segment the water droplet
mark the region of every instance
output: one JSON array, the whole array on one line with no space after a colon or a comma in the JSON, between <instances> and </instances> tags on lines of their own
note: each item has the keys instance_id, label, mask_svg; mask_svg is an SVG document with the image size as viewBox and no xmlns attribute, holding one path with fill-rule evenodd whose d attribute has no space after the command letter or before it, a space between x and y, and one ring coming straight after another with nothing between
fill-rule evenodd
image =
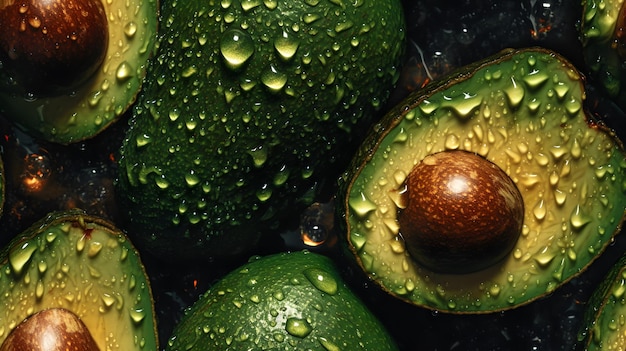
<instances>
[{"instance_id":1,"label":"water droplet","mask_svg":"<svg viewBox=\"0 0 626 351\"><path fill-rule=\"evenodd\" d=\"M330 295L336 294L338 290L338 285L337 281L333 276L333 275L323 270L315 268L310 268L302 272L305 276L311 283L314 286L319 290L326 293Z\"/></svg>"},{"instance_id":2,"label":"water droplet","mask_svg":"<svg viewBox=\"0 0 626 351\"><path fill-rule=\"evenodd\" d=\"M268 157L266 148L262 146L258 146L248 151L248 155L249 153L252 157L253 161L255 167L259 168L260 167L266 162Z\"/></svg>"},{"instance_id":3,"label":"water droplet","mask_svg":"<svg viewBox=\"0 0 626 351\"><path fill-rule=\"evenodd\" d=\"M256 195L258 199L262 202L268 201L272 194L272 189L268 184L264 184L261 188L262 189L257 190Z\"/></svg>"},{"instance_id":4,"label":"water droplet","mask_svg":"<svg viewBox=\"0 0 626 351\"><path fill-rule=\"evenodd\" d=\"M581 205L577 204L570 217L570 223L573 229L575 230L579 230L581 229L589 223L591 222L591 219L581 211Z\"/></svg>"},{"instance_id":5,"label":"water droplet","mask_svg":"<svg viewBox=\"0 0 626 351\"><path fill-rule=\"evenodd\" d=\"M360 192L359 196L351 196L349 199L349 204L350 208L354 211L356 215L363 218L369 213L377 209L377 205L366 198L365 194L361 193Z\"/></svg>"},{"instance_id":6,"label":"water droplet","mask_svg":"<svg viewBox=\"0 0 626 351\"><path fill-rule=\"evenodd\" d=\"M130 310L130 316L132 321L136 324L137 324L141 323L144 319L146 315L145 311L141 308L135 308Z\"/></svg>"},{"instance_id":7,"label":"water droplet","mask_svg":"<svg viewBox=\"0 0 626 351\"><path fill-rule=\"evenodd\" d=\"M540 221L544 219L547 213L547 210L543 199L540 199L533 209L533 214L537 220L541 220Z\"/></svg>"},{"instance_id":8,"label":"water droplet","mask_svg":"<svg viewBox=\"0 0 626 351\"><path fill-rule=\"evenodd\" d=\"M131 65L126 61L123 61L117 68L116 73L115 75L118 82L123 82L127 80L133 76L133 69Z\"/></svg>"},{"instance_id":9,"label":"water droplet","mask_svg":"<svg viewBox=\"0 0 626 351\"><path fill-rule=\"evenodd\" d=\"M241 2L241 6L244 11L248 11L260 5L261 5L261 0L242 0Z\"/></svg>"},{"instance_id":10,"label":"water droplet","mask_svg":"<svg viewBox=\"0 0 626 351\"><path fill-rule=\"evenodd\" d=\"M185 180L187 185L191 187L196 185L198 184L200 180L193 170L190 171L190 172L185 175Z\"/></svg>"},{"instance_id":11,"label":"water droplet","mask_svg":"<svg viewBox=\"0 0 626 351\"><path fill-rule=\"evenodd\" d=\"M318 340L323 347L328 351L341 351L341 348L337 345L333 343L329 340L323 337L319 337Z\"/></svg>"},{"instance_id":12,"label":"water droplet","mask_svg":"<svg viewBox=\"0 0 626 351\"><path fill-rule=\"evenodd\" d=\"M136 34L138 27L136 23L132 21L126 24L124 28L124 33L126 36L126 37L130 39L131 38Z\"/></svg>"},{"instance_id":13,"label":"water droplet","mask_svg":"<svg viewBox=\"0 0 626 351\"><path fill-rule=\"evenodd\" d=\"M285 329L289 334L297 337L304 338L312 332L313 328L306 320L301 318L292 317L287 319Z\"/></svg>"},{"instance_id":14,"label":"water droplet","mask_svg":"<svg viewBox=\"0 0 626 351\"><path fill-rule=\"evenodd\" d=\"M274 46L276 50L280 57L284 60L289 60L293 58L299 46L299 41L293 38L291 38L287 32L283 32L281 36L277 38L274 42Z\"/></svg>"},{"instance_id":15,"label":"water droplet","mask_svg":"<svg viewBox=\"0 0 626 351\"><path fill-rule=\"evenodd\" d=\"M281 90L286 85L287 79L287 75L279 72L272 64L269 69L264 72L261 77L262 82L269 90L273 92L277 92Z\"/></svg>"},{"instance_id":16,"label":"water droplet","mask_svg":"<svg viewBox=\"0 0 626 351\"><path fill-rule=\"evenodd\" d=\"M238 69L248 61L255 51L254 43L252 37L247 33L238 29L229 29L223 33L220 42L220 51L224 59L227 66L233 69Z\"/></svg>"},{"instance_id":17,"label":"water droplet","mask_svg":"<svg viewBox=\"0 0 626 351\"><path fill-rule=\"evenodd\" d=\"M523 79L527 86L533 89L537 89L538 88L545 83L549 79L548 75L547 75L541 71L534 71L524 77Z\"/></svg>"},{"instance_id":18,"label":"water droplet","mask_svg":"<svg viewBox=\"0 0 626 351\"><path fill-rule=\"evenodd\" d=\"M523 100L525 92L522 86L518 85L514 78L511 78L512 85L506 89L504 91L508 99L510 105L514 108L518 106Z\"/></svg>"},{"instance_id":19,"label":"water droplet","mask_svg":"<svg viewBox=\"0 0 626 351\"><path fill-rule=\"evenodd\" d=\"M12 250L9 254L9 261L11 268L16 275L20 275L29 262L37 248L36 245L28 241L26 241L16 248Z\"/></svg>"}]
</instances>

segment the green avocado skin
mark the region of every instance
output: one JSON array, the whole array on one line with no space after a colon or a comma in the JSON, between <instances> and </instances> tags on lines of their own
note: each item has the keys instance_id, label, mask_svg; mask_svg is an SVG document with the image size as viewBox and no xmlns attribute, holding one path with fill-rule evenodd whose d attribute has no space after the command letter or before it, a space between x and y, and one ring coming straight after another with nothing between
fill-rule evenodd
<instances>
[{"instance_id":1,"label":"green avocado skin","mask_svg":"<svg viewBox=\"0 0 626 351\"><path fill-rule=\"evenodd\" d=\"M190 351L197 350L358 350L398 350L393 340L381 324L343 282L331 260L325 256L306 251L301 251L254 258L244 265L230 273L208 290L185 314L182 320L175 328L165 350L169 351L184 350Z\"/></svg>"},{"instance_id":2,"label":"green avocado skin","mask_svg":"<svg viewBox=\"0 0 626 351\"><path fill-rule=\"evenodd\" d=\"M192 0L163 3L158 52L148 69L147 81L137 103L120 153L117 192L128 215L130 232L137 233L133 241L166 259L189 260L242 254L257 242L262 228L274 228L294 210L309 205L327 184L333 184L362 134L381 110L397 80L404 50L404 19L400 0L334 1L202 1Z\"/></svg>"}]
</instances>

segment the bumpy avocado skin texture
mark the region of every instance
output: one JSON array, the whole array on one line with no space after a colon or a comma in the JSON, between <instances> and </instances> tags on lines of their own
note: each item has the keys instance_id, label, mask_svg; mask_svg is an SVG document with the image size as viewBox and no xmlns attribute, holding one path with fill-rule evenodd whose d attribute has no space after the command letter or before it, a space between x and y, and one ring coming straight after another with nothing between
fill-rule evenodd
<instances>
[{"instance_id":1,"label":"bumpy avocado skin texture","mask_svg":"<svg viewBox=\"0 0 626 351\"><path fill-rule=\"evenodd\" d=\"M93 76L71 93L55 96L38 97L16 92L10 76L0 68L0 113L32 135L45 140L62 144L75 143L95 136L121 117L134 102L143 82L148 59L153 53L156 41L159 5L158 0L113 0L103 2L107 14L109 34L108 46L103 64Z\"/></svg>"},{"instance_id":2,"label":"bumpy avocado skin texture","mask_svg":"<svg viewBox=\"0 0 626 351\"><path fill-rule=\"evenodd\" d=\"M626 39L623 34L624 16L623 2L618 0L584 0L583 5L583 14L580 29L585 61L588 67L590 78L596 80L596 84L623 109L626 107L626 70L623 65L626 60Z\"/></svg>"},{"instance_id":3,"label":"bumpy avocado skin texture","mask_svg":"<svg viewBox=\"0 0 626 351\"><path fill-rule=\"evenodd\" d=\"M152 296L149 281L137 252L122 232L104 220L88 216L81 209L62 212L52 213L16 237L0 254L0 291L3 297L3 303L0 307L0 345L14 327L38 311L51 308L63 308L71 311L79 317L88 328L100 350L159 350Z\"/></svg>"},{"instance_id":4,"label":"bumpy avocado skin texture","mask_svg":"<svg viewBox=\"0 0 626 351\"><path fill-rule=\"evenodd\" d=\"M186 313L182 320L176 327L166 347L166 351L185 350L350 350L398 350L393 340L377 319L347 287L329 258L307 251L300 251L253 258L246 264L230 273L207 291Z\"/></svg>"},{"instance_id":5,"label":"bumpy avocado skin texture","mask_svg":"<svg viewBox=\"0 0 626 351\"><path fill-rule=\"evenodd\" d=\"M149 69L149 79L138 101L121 152L117 186L121 201L128 210L131 232L142 233L135 242L164 258L186 260L238 254L246 251L257 242L261 230L275 227L281 218L310 203L327 181L333 182L348 161L342 158L353 144L360 127L369 125L394 86L404 48L404 21L400 2L396 0L340 1L231 1L227 7L218 1L194 1L171 1L163 6L159 50Z\"/></svg>"},{"instance_id":6,"label":"bumpy avocado skin texture","mask_svg":"<svg viewBox=\"0 0 626 351\"><path fill-rule=\"evenodd\" d=\"M508 50L462 70L410 96L389 113L376 125L355 157L352 165L341 178L337 207L350 253L369 277L390 294L411 304L439 311L454 313L487 313L514 308L546 295L585 269L604 249L620 229L626 208L626 156L622 145L612 132L595 122L585 110L582 80L576 69L560 56L546 50L532 48L518 51ZM412 167L429 154L452 149L468 150L482 155L505 171L518 187L524 201L524 222L521 235L511 254L500 263L478 272L466 274L436 274L416 264L406 250L397 219L405 179Z\"/></svg>"},{"instance_id":7,"label":"bumpy avocado skin texture","mask_svg":"<svg viewBox=\"0 0 626 351\"><path fill-rule=\"evenodd\" d=\"M587 309L582 322L582 327L578 337L577 350L622 350L626 349L626 327L622 321L626 313L625 300L626 287L624 278L626 275L626 256L622 256L595 290L588 302Z\"/></svg>"}]
</instances>

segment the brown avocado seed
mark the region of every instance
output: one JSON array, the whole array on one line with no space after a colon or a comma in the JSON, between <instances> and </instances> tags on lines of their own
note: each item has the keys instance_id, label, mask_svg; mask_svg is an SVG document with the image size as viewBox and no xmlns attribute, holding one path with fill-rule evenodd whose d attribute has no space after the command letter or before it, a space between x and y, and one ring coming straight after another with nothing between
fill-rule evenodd
<instances>
[{"instance_id":1,"label":"brown avocado seed","mask_svg":"<svg viewBox=\"0 0 626 351\"><path fill-rule=\"evenodd\" d=\"M27 318L14 329L7 337L0 347L0 351L63 351L70 350L93 351L100 350L89 331L82 321L72 312L68 310L60 308L54 308L41 311Z\"/></svg>"},{"instance_id":2,"label":"brown avocado seed","mask_svg":"<svg viewBox=\"0 0 626 351\"><path fill-rule=\"evenodd\" d=\"M0 71L10 78L16 92L38 96L49 96L70 92L94 74L104 61L108 45L108 22L103 3L99 0L0 0Z\"/></svg>"},{"instance_id":3,"label":"brown avocado seed","mask_svg":"<svg viewBox=\"0 0 626 351\"><path fill-rule=\"evenodd\" d=\"M403 195L406 207L399 213L400 230L410 254L416 262L435 272L455 274L469 273L489 267L502 260L513 248L520 234L523 222L524 206L522 197L517 187L508 175L495 164L474 153L463 151L444 151L425 157L409 174L406 181L406 191Z\"/></svg>"}]
</instances>

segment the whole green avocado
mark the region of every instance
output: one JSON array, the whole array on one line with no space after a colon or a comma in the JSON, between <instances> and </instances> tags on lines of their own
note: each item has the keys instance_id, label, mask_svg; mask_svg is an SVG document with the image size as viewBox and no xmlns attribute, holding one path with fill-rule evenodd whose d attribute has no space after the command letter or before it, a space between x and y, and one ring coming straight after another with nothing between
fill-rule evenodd
<instances>
[{"instance_id":1,"label":"whole green avocado","mask_svg":"<svg viewBox=\"0 0 626 351\"><path fill-rule=\"evenodd\" d=\"M165 351L184 350L188 351L199 350L371 350L381 351L398 349L383 326L347 286L328 257L308 251L299 251L252 258L248 263L233 271L208 290L185 314L182 320L175 328L166 346Z\"/></svg>"},{"instance_id":2,"label":"whole green avocado","mask_svg":"<svg viewBox=\"0 0 626 351\"><path fill-rule=\"evenodd\" d=\"M121 201L129 216L131 232L140 233L134 241L163 258L180 259L203 259L244 253L257 242L262 228L273 228L294 209L310 204L325 183L332 183L343 167L358 132L368 126L383 106L397 80L404 50L405 24L400 0L321 1L317 0L267 0L199 1L168 1L163 7L157 55L148 68L147 82L138 100L120 155L117 188Z\"/></svg>"}]
</instances>

